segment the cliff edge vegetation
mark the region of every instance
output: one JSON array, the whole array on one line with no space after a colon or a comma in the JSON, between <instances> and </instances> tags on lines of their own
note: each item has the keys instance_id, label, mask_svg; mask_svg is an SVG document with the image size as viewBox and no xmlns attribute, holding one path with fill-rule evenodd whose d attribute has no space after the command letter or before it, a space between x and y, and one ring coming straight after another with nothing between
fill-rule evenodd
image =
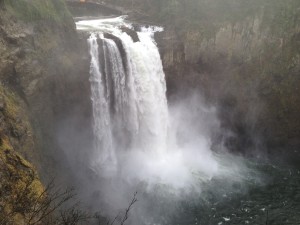
<instances>
[{"instance_id":1,"label":"cliff edge vegetation","mask_svg":"<svg viewBox=\"0 0 300 225\"><path fill-rule=\"evenodd\" d=\"M55 160L62 157L63 153L57 142L57 128L65 117L76 117L74 108L81 105L80 101L88 99L89 87L84 91L80 88L86 81L88 85L88 78L81 76L83 71L89 71L85 67L84 63L77 51L79 50L74 21L66 7L64 1L58 0L0 0L0 179L0 224L40 224L39 218L43 217L40 212L48 212L55 208L51 201L58 196L53 196L43 184L48 183L50 179L54 177L55 171L60 166ZM69 193L57 192L63 200L69 197ZM43 211L40 207L48 207ZM71 124L77 124L73 120ZM88 105L84 110L88 110Z\"/></svg>"},{"instance_id":2,"label":"cliff edge vegetation","mask_svg":"<svg viewBox=\"0 0 300 225\"><path fill-rule=\"evenodd\" d=\"M46 19L47 20L53 20L62 23L66 23L70 18L70 14L66 7L65 2L62 0L48 1L44 0L36 1L32 0L28 1L24 0L1 0L1 4L11 15L15 16L19 19L27 22L38 21Z\"/></svg>"}]
</instances>

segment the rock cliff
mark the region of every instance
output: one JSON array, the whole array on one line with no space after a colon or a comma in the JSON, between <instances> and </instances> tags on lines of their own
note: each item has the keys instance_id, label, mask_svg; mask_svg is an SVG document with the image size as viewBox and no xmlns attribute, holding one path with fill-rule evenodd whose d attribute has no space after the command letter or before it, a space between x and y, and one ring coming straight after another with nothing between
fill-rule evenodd
<instances>
[{"instance_id":1,"label":"rock cliff","mask_svg":"<svg viewBox=\"0 0 300 225\"><path fill-rule=\"evenodd\" d=\"M200 88L205 96L219 106L221 119L224 126L234 131L237 138L231 141L244 142L235 146L239 152L248 145L255 147L258 136L262 138L267 147L272 148L287 145L297 147L299 143L300 124L298 118L300 97L299 87L300 81L299 40L299 8L292 9L288 4L273 10L262 8L251 16L247 16L234 22L224 21L213 33L209 35L197 30L190 30L180 34L174 29L166 27L166 32L158 37L162 53L162 58L167 74L170 94L176 93L180 88Z\"/></svg>"},{"instance_id":2,"label":"rock cliff","mask_svg":"<svg viewBox=\"0 0 300 225\"><path fill-rule=\"evenodd\" d=\"M82 149L89 144L91 112L90 92L88 76L89 62L86 40L80 40L76 32L74 22L63 1L34 1L14 0L10 1L2 0L0 4L0 116L1 120L0 127L0 154L5 160L10 154L12 158L18 158L15 163L28 161L27 165L37 178L37 170L45 183L50 179L58 177L56 172L68 166L68 160L64 158L64 149L76 150L76 148ZM21 163L15 167L23 170ZM87 142L80 141L79 137ZM34 164L35 168L28 163ZM27 172L23 172L26 177Z\"/></svg>"}]
</instances>

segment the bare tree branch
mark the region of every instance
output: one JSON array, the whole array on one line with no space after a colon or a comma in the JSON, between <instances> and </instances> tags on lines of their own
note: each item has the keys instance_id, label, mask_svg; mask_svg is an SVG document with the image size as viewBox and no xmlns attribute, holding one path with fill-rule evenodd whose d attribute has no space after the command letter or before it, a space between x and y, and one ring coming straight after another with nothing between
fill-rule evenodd
<instances>
[{"instance_id":1,"label":"bare tree branch","mask_svg":"<svg viewBox=\"0 0 300 225\"><path fill-rule=\"evenodd\" d=\"M137 192L135 192L133 197L128 207L125 211L124 217L123 218L120 224L123 225L124 225L127 220L129 216L129 213L134 204L138 201L137 196Z\"/></svg>"}]
</instances>

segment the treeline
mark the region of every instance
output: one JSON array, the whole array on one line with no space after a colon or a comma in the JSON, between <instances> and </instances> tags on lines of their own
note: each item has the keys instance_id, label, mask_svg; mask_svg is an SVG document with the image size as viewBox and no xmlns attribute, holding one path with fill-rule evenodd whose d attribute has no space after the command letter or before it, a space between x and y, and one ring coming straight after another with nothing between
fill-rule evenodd
<instances>
[{"instance_id":1,"label":"treeline","mask_svg":"<svg viewBox=\"0 0 300 225\"><path fill-rule=\"evenodd\" d=\"M279 0L275 1L271 0L253 0L249 1L243 0L104 0L105 2L116 5L125 7L132 10L139 17L143 17L148 20L154 22L165 24L187 30L192 29L207 29L207 26L218 28L225 22L235 23L255 14L263 13L265 23L269 24L272 23L272 27L275 32L281 32L299 24L300 4L300 0Z\"/></svg>"},{"instance_id":2,"label":"treeline","mask_svg":"<svg viewBox=\"0 0 300 225\"><path fill-rule=\"evenodd\" d=\"M58 22L63 23L70 20L71 16L67 8L64 0L38 0L40 1L32 0L0 0L0 8L7 11L14 16L18 17L17 18L27 22L43 20L50 20Z\"/></svg>"}]
</instances>

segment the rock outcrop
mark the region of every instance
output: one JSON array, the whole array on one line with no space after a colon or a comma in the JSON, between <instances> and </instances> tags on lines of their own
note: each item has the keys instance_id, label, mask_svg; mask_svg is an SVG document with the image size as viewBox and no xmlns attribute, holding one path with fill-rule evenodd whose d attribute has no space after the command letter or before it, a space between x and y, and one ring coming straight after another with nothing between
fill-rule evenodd
<instances>
[{"instance_id":1,"label":"rock outcrop","mask_svg":"<svg viewBox=\"0 0 300 225\"><path fill-rule=\"evenodd\" d=\"M158 42L161 46L163 63L167 73L170 95L183 88L200 88L206 97L220 106L220 117L225 127L235 131L238 141L244 140L243 144L238 145L239 151L249 144L254 145L242 136L255 137L260 136L270 148L286 145L299 146L299 140L300 124L298 119L300 98L299 86L300 82L299 77L300 70L299 51L299 30L297 26L285 33L277 33L272 29L272 25L264 21L265 16L262 12L239 21L234 24L225 22L216 32L214 36L206 38L198 31L188 31L181 40L172 29L165 32Z\"/></svg>"},{"instance_id":2,"label":"rock outcrop","mask_svg":"<svg viewBox=\"0 0 300 225\"><path fill-rule=\"evenodd\" d=\"M89 76L89 60L86 40L81 40L77 35L74 22L63 1L38 1L34 0L26 1L0 1L0 122L1 154L5 154L7 148L2 146L9 144L12 155L19 154L23 158L33 164L44 181L57 177L57 171L68 167L68 159L64 158L65 151L88 148L91 142L91 110Z\"/></svg>"}]
</instances>

